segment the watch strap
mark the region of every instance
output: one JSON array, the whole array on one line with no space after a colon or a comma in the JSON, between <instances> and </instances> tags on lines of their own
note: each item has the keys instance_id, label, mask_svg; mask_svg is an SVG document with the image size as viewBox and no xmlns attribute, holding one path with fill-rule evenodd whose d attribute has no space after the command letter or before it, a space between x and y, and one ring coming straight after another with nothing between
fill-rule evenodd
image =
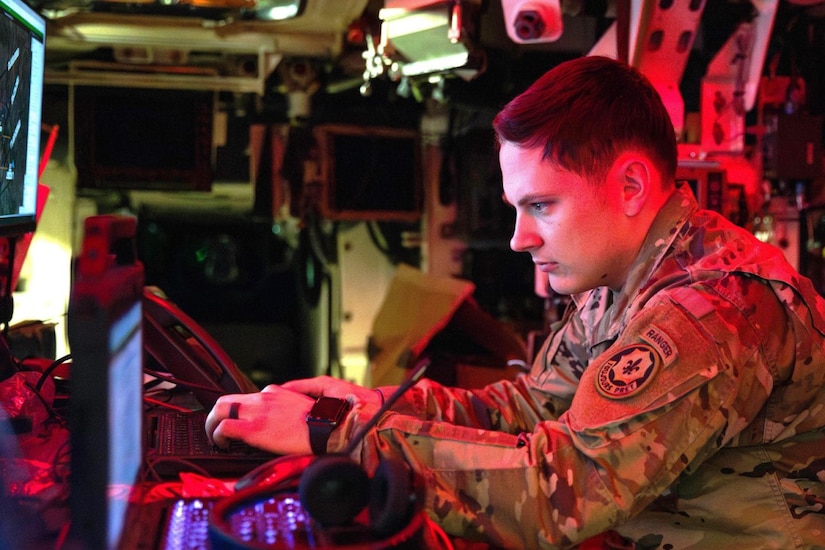
<instances>
[{"instance_id":1,"label":"watch strap","mask_svg":"<svg viewBox=\"0 0 825 550\"><path fill-rule=\"evenodd\" d=\"M310 422L308 423L309 431L309 436L311 449L313 454L316 455L326 454L327 450L328 441L332 432L336 425L330 424L323 424Z\"/></svg>"},{"instance_id":2,"label":"watch strap","mask_svg":"<svg viewBox=\"0 0 825 550\"><path fill-rule=\"evenodd\" d=\"M309 433L310 447L313 454L319 455L327 453L328 441L332 432L345 418L352 405L344 399L321 396L316 401L307 416L307 422Z\"/></svg>"}]
</instances>

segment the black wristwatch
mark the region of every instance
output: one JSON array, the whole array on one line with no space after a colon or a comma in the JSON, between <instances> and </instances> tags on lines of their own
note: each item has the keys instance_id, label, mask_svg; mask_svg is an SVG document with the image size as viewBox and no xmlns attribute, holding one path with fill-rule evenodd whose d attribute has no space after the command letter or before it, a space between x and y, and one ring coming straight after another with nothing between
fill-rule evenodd
<instances>
[{"instance_id":1,"label":"black wristwatch","mask_svg":"<svg viewBox=\"0 0 825 550\"><path fill-rule=\"evenodd\" d=\"M326 453L328 440L333 430L343 421L351 406L347 400L336 398L321 396L315 402L312 408L306 417L309 433L310 444L313 454L319 455Z\"/></svg>"}]
</instances>

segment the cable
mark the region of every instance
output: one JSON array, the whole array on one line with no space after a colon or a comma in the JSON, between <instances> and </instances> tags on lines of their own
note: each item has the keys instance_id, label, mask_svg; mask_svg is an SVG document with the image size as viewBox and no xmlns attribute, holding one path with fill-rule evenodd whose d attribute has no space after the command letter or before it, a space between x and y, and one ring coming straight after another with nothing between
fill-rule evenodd
<instances>
[{"instance_id":1,"label":"cable","mask_svg":"<svg viewBox=\"0 0 825 550\"><path fill-rule=\"evenodd\" d=\"M69 478L70 470L70 458L71 452L69 439L68 439L62 443L56 451L53 463L51 464L51 468L53 479L61 482L65 481Z\"/></svg>"},{"instance_id":2,"label":"cable","mask_svg":"<svg viewBox=\"0 0 825 550\"><path fill-rule=\"evenodd\" d=\"M192 389L198 389L218 394L222 393L224 391L219 388L196 383L190 382L177 378L173 375L150 369L145 368L143 373L145 373L173 384Z\"/></svg>"},{"instance_id":3,"label":"cable","mask_svg":"<svg viewBox=\"0 0 825 550\"><path fill-rule=\"evenodd\" d=\"M40 400L41 404L43 405L49 416L48 418L55 418L61 421L61 422L65 421L65 418L54 410L52 407L35 387L27 381L23 380L23 385L32 391L36 397Z\"/></svg>"},{"instance_id":4,"label":"cable","mask_svg":"<svg viewBox=\"0 0 825 550\"><path fill-rule=\"evenodd\" d=\"M146 478L150 474L155 481L164 479L164 476L159 473L156 468L157 465L166 464L174 464L180 466L180 471L183 472L187 471L191 472L195 472L205 477L211 477L209 473L198 465L184 459L174 458L163 458L147 457L145 460L145 471Z\"/></svg>"},{"instance_id":5,"label":"cable","mask_svg":"<svg viewBox=\"0 0 825 550\"><path fill-rule=\"evenodd\" d=\"M67 354L62 357L54 361L45 369L43 371L34 388L38 392L41 390L43 385L50 374L60 366L70 359L71 359L71 354Z\"/></svg>"},{"instance_id":6,"label":"cable","mask_svg":"<svg viewBox=\"0 0 825 550\"><path fill-rule=\"evenodd\" d=\"M166 380L159 379L155 379L144 382L144 390L145 392L150 390L166 382L164 381Z\"/></svg>"},{"instance_id":7,"label":"cable","mask_svg":"<svg viewBox=\"0 0 825 550\"><path fill-rule=\"evenodd\" d=\"M373 221L367 221L365 224L367 228L370 238L374 245L384 256L393 261L394 256L391 251L389 245L386 241L386 237L377 225L377 222Z\"/></svg>"},{"instance_id":8,"label":"cable","mask_svg":"<svg viewBox=\"0 0 825 550\"><path fill-rule=\"evenodd\" d=\"M168 409L183 413L190 413L195 412L189 408L182 407L161 401L144 395L143 399L145 403L159 407Z\"/></svg>"},{"instance_id":9,"label":"cable","mask_svg":"<svg viewBox=\"0 0 825 550\"><path fill-rule=\"evenodd\" d=\"M441 543L443 550L454 550L455 547L446 532L440 526L427 516L425 516L425 524L437 541Z\"/></svg>"},{"instance_id":10,"label":"cable","mask_svg":"<svg viewBox=\"0 0 825 550\"><path fill-rule=\"evenodd\" d=\"M12 236L6 238L8 245L7 266L5 293L0 302L0 321L3 325L3 335L7 336L9 328L9 324L13 316L14 307L13 296L13 279L16 244L16 238Z\"/></svg>"}]
</instances>

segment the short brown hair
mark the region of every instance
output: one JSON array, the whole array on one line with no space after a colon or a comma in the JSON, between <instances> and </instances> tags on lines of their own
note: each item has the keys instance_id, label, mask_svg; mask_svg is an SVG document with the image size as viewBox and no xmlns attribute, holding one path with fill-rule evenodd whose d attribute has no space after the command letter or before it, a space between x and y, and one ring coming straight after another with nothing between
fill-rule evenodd
<instances>
[{"instance_id":1,"label":"short brown hair","mask_svg":"<svg viewBox=\"0 0 825 550\"><path fill-rule=\"evenodd\" d=\"M496 116L493 123L499 142L508 142L523 147L544 147L544 158L591 181L601 181L612 163L623 150L641 149L654 160L665 181L672 180L675 175L678 152L673 124L659 94L645 76L626 64L603 56L586 56L561 63L543 75L526 90L508 103Z\"/></svg>"}]
</instances>

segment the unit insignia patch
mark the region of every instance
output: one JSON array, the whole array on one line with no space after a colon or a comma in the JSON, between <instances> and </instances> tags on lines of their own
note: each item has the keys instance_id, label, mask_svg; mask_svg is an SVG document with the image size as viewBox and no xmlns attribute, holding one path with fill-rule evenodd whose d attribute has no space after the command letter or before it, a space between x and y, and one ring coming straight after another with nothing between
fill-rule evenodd
<instances>
[{"instance_id":1,"label":"unit insignia patch","mask_svg":"<svg viewBox=\"0 0 825 550\"><path fill-rule=\"evenodd\" d=\"M597 389L604 396L617 399L629 397L636 394L652 380L658 368L659 361L658 356L653 347L645 344L638 344L623 348L615 353L605 364L601 366L596 378Z\"/></svg>"}]
</instances>

